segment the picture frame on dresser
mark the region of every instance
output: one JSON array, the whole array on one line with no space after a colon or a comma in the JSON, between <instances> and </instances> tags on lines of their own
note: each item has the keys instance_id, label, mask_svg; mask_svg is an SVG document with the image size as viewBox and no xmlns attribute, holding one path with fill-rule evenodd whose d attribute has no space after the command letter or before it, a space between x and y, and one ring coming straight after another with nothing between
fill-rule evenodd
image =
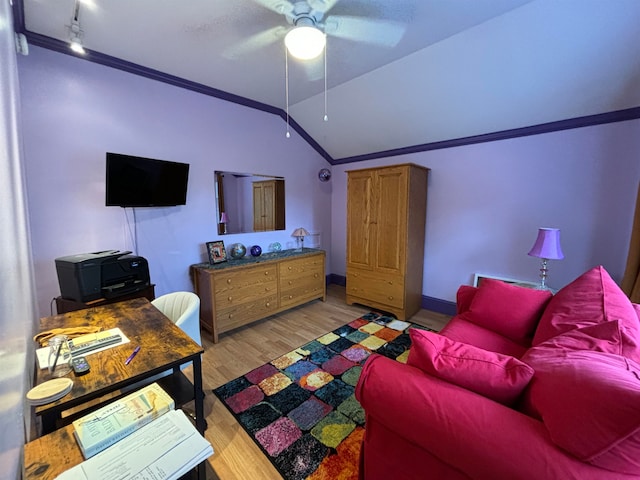
<instances>
[{"instance_id":1,"label":"picture frame on dresser","mask_svg":"<svg viewBox=\"0 0 640 480\"><path fill-rule=\"evenodd\" d=\"M227 261L227 256L225 247L223 241L212 241L206 243L209 261L210 264L215 264Z\"/></svg>"}]
</instances>

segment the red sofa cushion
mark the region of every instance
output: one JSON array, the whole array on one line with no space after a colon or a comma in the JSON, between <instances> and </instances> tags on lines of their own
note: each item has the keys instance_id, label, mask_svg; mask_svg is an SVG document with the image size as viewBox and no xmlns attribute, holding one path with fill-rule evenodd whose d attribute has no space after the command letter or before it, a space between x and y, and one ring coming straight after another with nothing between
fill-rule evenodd
<instances>
[{"instance_id":1,"label":"red sofa cushion","mask_svg":"<svg viewBox=\"0 0 640 480\"><path fill-rule=\"evenodd\" d=\"M458 289L456 293L456 313L459 314L463 313L469 310L473 299L478 291L478 287L471 286L467 285L461 285Z\"/></svg>"},{"instance_id":2,"label":"red sofa cushion","mask_svg":"<svg viewBox=\"0 0 640 480\"><path fill-rule=\"evenodd\" d=\"M625 348L635 345L635 341L626 330L619 320L615 320L572 330L556 336L530 349L522 356L521 360L530 365L536 370L534 378L538 375L538 369L549 368L545 359L546 357L553 358L565 351L591 351L621 355ZM542 420L541 412L535 402L535 398L532 394L533 389L529 388L525 392L519 409L529 415Z\"/></svg>"},{"instance_id":3,"label":"red sofa cushion","mask_svg":"<svg viewBox=\"0 0 640 480\"><path fill-rule=\"evenodd\" d=\"M484 279L472 300L469 310L465 315L468 320L504 336L519 343L529 343L542 313L552 296L551 291L539 290L513 285L495 279Z\"/></svg>"},{"instance_id":4,"label":"red sofa cushion","mask_svg":"<svg viewBox=\"0 0 640 480\"><path fill-rule=\"evenodd\" d=\"M468 313L463 313L451 319L439 333L454 341L469 344L487 350L519 358L528 350L529 345L525 346L517 343L493 331L475 324L467 320Z\"/></svg>"},{"instance_id":5,"label":"red sofa cushion","mask_svg":"<svg viewBox=\"0 0 640 480\"><path fill-rule=\"evenodd\" d=\"M427 373L477 393L500 403L507 405L514 403L531 379L534 373L532 368L515 358L454 341L441 335L431 332L414 328L410 329L411 345L407 364L418 368Z\"/></svg>"},{"instance_id":6,"label":"red sofa cushion","mask_svg":"<svg viewBox=\"0 0 640 480\"><path fill-rule=\"evenodd\" d=\"M532 405L537 411L555 443L581 460L612 471L640 476L640 365L622 356L602 352L564 350L535 347L524 358L535 370L535 376L530 385L528 393Z\"/></svg>"},{"instance_id":7,"label":"red sofa cushion","mask_svg":"<svg viewBox=\"0 0 640 480\"><path fill-rule=\"evenodd\" d=\"M551 356L556 349L577 351L586 350L608 353L626 356L625 353L629 353L637 350L637 342L632 333L622 320L614 320L575 329L553 337L535 347L550 349Z\"/></svg>"},{"instance_id":8,"label":"red sofa cushion","mask_svg":"<svg viewBox=\"0 0 640 480\"><path fill-rule=\"evenodd\" d=\"M614 320L620 320L632 337L640 339L640 325L637 314L631 302L602 266L598 266L586 272L569 284L561 289L550 301L542 315L532 343L535 346L563 333L571 330ZM633 349L624 349L625 356L634 355Z\"/></svg>"}]
</instances>

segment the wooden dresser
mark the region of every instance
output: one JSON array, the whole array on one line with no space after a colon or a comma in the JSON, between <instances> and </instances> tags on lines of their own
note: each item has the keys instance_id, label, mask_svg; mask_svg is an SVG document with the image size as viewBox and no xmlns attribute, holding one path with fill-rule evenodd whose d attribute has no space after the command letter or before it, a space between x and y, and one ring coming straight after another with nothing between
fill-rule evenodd
<instances>
[{"instance_id":1,"label":"wooden dresser","mask_svg":"<svg viewBox=\"0 0 640 480\"><path fill-rule=\"evenodd\" d=\"M201 326L212 334L214 343L218 341L218 334L231 330L315 299L326 300L325 251L306 248L301 252L291 250L235 260L213 265L207 263L190 266L196 294L201 298L200 316Z\"/></svg>"},{"instance_id":2,"label":"wooden dresser","mask_svg":"<svg viewBox=\"0 0 640 480\"><path fill-rule=\"evenodd\" d=\"M347 264L346 300L348 304L359 303L391 313L401 320L408 319L421 308L428 169L412 164L401 164L387 167L348 171L347 196Z\"/></svg>"}]
</instances>

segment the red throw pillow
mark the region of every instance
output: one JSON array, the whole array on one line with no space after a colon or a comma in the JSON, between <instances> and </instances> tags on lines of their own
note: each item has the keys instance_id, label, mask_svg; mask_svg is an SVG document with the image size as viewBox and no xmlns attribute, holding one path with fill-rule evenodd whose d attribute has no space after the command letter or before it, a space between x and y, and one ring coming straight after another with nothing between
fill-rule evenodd
<instances>
[{"instance_id":1,"label":"red throw pillow","mask_svg":"<svg viewBox=\"0 0 640 480\"><path fill-rule=\"evenodd\" d=\"M640 476L640 366L634 362L621 356L601 352L583 351L559 351L554 354L525 356L537 372L528 389L530 401L540 415L554 443L583 461L608 470Z\"/></svg>"},{"instance_id":2,"label":"red throw pillow","mask_svg":"<svg viewBox=\"0 0 640 480\"><path fill-rule=\"evenodd\" d=\"M484 279L472 301L466 319L478 325L493 331L519 343L529 344L532 336L544 309L553 294L549 291L532 289L510 284L495 279Z\"/></svg>"},{"instance_id":3,"label":"red throw pillow","mask_svg":"<svg viewBox=\"0 0 640 480\"><path fill-rule=\"evenodd\" d=\"M619 320L634 338L640 338L640 324L637 313L629 299L601 265L588 271L560 290L550 301L541 318L532 343L535 346L565 332L575 329L610 321Z\"/></svg>"},{"instance_id":4,"label":"red throw pillow","mask_svg":"<svg viewBox=\"0 0 640 480\"><path fill-rule=\"evenodd\" d=\"M429 374L484 396L502 404L512 405L532 378L534 372L531 367L513 357L481 349L467 344L456 342L441 335L431 332L414 328L410 330L411 346L407 363Z\"/></svg>"}]
</instances>

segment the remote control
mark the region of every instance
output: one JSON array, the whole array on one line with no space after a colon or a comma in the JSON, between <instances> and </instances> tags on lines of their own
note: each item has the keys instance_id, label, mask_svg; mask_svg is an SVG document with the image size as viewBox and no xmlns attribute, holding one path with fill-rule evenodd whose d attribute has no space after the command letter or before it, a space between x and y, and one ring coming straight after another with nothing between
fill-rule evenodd
<instances>
[{"instance_id":1,"label":"remote control","mask_svg":"<svg viewBox=\"0 0 640 480\"><path fill-rule=\"evenodd\" d=\"M71 365L76 376L80 376L88 373L90 369L89 365L84 356L77 357L73 357L71 361Z\"/></svg>"},{"instance_id":2,"label":"remote control","mask_svg":"<svg viewBox=\"0 0 640 480\"><path fill-rule=\"evenodd\" d=\"M75 345L71 339L70 343L70 349L72 356L81 355L103 347L121 342L122 338L120 334L116 334L111 336L82 343L79 345Z\"/></svg>"}]
</instances>

